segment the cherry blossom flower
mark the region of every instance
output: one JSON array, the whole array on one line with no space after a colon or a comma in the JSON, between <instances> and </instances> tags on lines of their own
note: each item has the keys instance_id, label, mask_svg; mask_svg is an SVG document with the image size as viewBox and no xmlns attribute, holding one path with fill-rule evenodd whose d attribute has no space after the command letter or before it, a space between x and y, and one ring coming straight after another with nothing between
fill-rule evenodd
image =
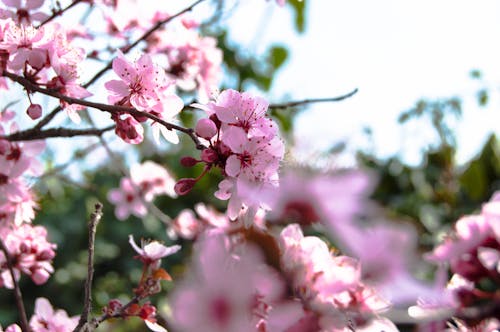
<instances>
[{"instance_id":1,"label":"cherry blossom flower","mask_svg":"<svg viewBox=\"0 0 500 332\"><path fill-rule=\"evenodd\" d=\"M11 55L8 64L9 68L16 71L24 69L25 65L28 64L32 67L37 69L41 69L46 65L48 58L48 53L46 49L42 47L41 42L43 42L45 37L44 32L44 28L36 29L31 26L18 25L13 22L7 24L4 33L4 37L2 42L0 42L0 48L6 51Z\"/></svg>"},{"instance_id":2,"label":"cherry blossom flower","mask_svg":"<svg viewBox=\"0 0 500 332\"><path fill-rule=\"evenodd\" d=\"M159 267L161 258L171 255L175 253L181 249L181 245L176 245L168 247L163 245L157 241L152 241L146 244L143 242L139 248L133 239L133 235L129 235L129 243L139 255L140 260L145 264Z\"/></svg>"},{"instance_id":3,"label":"cherry blossom flower","mask_svg":"<svg viewBox=\"0 0 500 332\"><path fill-rule=\"evenodd\" d=\"M29 322L31 329L35 332L67 332L72 331L77 325L79 317L77 316L70 317L63 309L55 310L47 299L42 297L37 299L35 302L35 311Z\"/></svg>"},{"instance_id":4,"label":"cherry blossom flower","mask_svg":"<svg viewBox=\"0 0 500 332\"><path fill-rule=\"evenodd\" d=\"M256 330L253 312L256 297L265 302L280 296L283 289L282 282L264 263L261 256L254 247L242 246L231 249L228 244L227 237L220 234L211 234L198 241L191 271L184 280L177 285L170 299L172 311L172 322L178 331L221 331L242 332Z\"/></svg>"},{"instance_id":5,"label":"cherry blossom flower","mask_svg":"<svg viewBox=\"0 0 500 332\"><path fill-rule=\"evenodd\" d=\"M40 11L32 12L36 10L41 8L45 1L43 0L2 0L3 3L8 7L12 8L14 10L6 10L0 9L0 17L5 18L9 17L15 20L16 22L24 24L30 24L34 22L40 22L48 18L48 15Z\"/></svg>"},{"instance_id":6,"label":"cherry blossom flower","mask_svg":"<svg viewBox=\"0 0 500 332\"><path fill-rule=\"evenodd\" d=\"M301 300L304 306L315 313L314 319L308 325L317 323L322 331L341 331L362 328L368 324L375 324L373 317L380 312L388 309L389 303L385 300L372 288L361 282L361 266L356 259L346 256L332 256L326 244L321 239L311 236L304 237L300 228L296 223L286 227L280 234L280 241L282 270L286 275L286 279L291 281L291 285L295 295Z\"/></svg>"},{"instance_id":7,"label":"cherry blossom flower","mask_svg":"<svg viewBox=\"0 0 500 332\"><path fill-rule=\"evenodd\" d=\"M115 214L118 219L123 220L127 218L132 214L139 218L146 216L147 212L147 203L151 202L158 195L168 195L172 197L176 197L174 189L174 180L168 171L163 167L151 161L147 161L141 164L131 166L131 177L125 177L120 180L120 189L111 189L108 194L108 200L116 205Z\"/></svg>"},{"instance_id":8,"label":"cherry blossom flower","mask_svg":"<svg viewBox=\"0 0 500 332\"><path fill-rule=\"evenodd\" d=\"M166 29L156 32L153 38L154 42L149 45L149 49L151 52L166 56L167 60L166 71L170 78L174 80L177 87L182 90L187 91L197 90L198 102L206 103L216 90L221 79L222 73L221 67L222 59L222 51L216 45L216 39L212 37L202 37L195 31L191 28L193 24L184 24L176 29Z\"/></svg>"},{"instance_id":9,"label":"cherry blossom flower","mask_svg":"<svg viewBox=\"0 0 500 332\"><path fill-rule=\"evenodd\" d=\"M206 164L204 170L197 178L181 179L176 187L179 195L187 194L202 177L213 167L217 167L221 169L225 177L219 184L219 188L214 195L221 200L229 200L227 214L231 220L241 217L245 222L245 226L250 226L255 219L256 212L260 209L269 209L266 199L271 196L278 186L278 169L284 154L284 144L277 136L277 126L272 120L265 117L268 105L264 99L232 90L224 90L216 100L205 105L197 104L192 105L206 111L209 119L199 120L197 127L199 134L204 140L208 140L208 147L203 149L200 161L193 158L184 158L184 166L190 167L199 162Z\"/></svg>"},{"instance_id":10,"label":"cherry blossom flower","mask_svg":"<svg viewBox=\"0 0 500 332\"><path fill-rule=\"evenodd\" d=\"M132 214L139 218L146 216L147 212L147 208L143 199L140 195L136 186L129 178L122 178L120 182L120 189L111 189L109 192L107 197L110 202L116 205L115 210L115 214L118 219L123 220L127 218Z\"/></svg>"},{"instance_id":11,"label":"cherry blossom flower","mask_svg":"<svg viewBox=\"0 0 500 332\"><path fill-rule=\"evenodd\" d=\"M154 64L150 56L147 54L142 55L136 62L132 63L127 60L122 53L119 53L117 58L114 59L112 64L114 72L120 77L120 80L112 80L105 83L105 87L109 91L108 102L115 105L128 106L144 112L148 112L164 120L169 121L180 112L184 105L181 99L173 93L173 82L168 80L163 69ZM156 123L154 125L155 137L158 141L160 131L166 139L175 144L179 142L177 135L173 130L169 130ZM134 117L137 121L142 122L146 121L147 117ZM129 134L124 136L132 140L142 136L135 135L131 138ZM120 120L120 115L116 115L112 118L116 121Z\"/></svg>"},{"instance_id":12,"label":"cherry blossom flower","mask_svg":"<svg viewBox=\"0 0 500 332\"><path fill-rule=\"evenodd\" d=\"M24 224L18 227L4 227L0 228L0 233L9 254L15 263L13 267L16 273L16 279L19 279L21 273L27 274L38 285L45 283L53 271L51 261L55 256L56 245L47 241L47 232L45 228L41 226L32 226L28 224ZM0 286L8 288L13 288L11 276L6 265L6 258L3 252L0 252Z\"/></svg>"}]
</instances>

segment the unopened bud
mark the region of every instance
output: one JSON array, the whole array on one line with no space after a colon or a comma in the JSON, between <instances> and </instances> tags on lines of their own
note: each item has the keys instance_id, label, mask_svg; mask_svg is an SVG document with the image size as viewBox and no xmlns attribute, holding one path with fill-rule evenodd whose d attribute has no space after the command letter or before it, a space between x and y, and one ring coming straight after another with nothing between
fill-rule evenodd
<instances>
[{"instance_id":1,"label":"unopened bud","mask_svg":"<svg viewBox=\"0 0 500 332\"><path fill-rule=\"evenodd\" d=\"M207 118L203 118L198 121L196 125L195 130L196 134L201 137L207 139L209 139L216 135L217 131L217 128L215 123L211 120Z\"/></svg>"},{"instance_id":2,"label":"unopened bud","mask_svg":"<svg viewBox=\"0 0 500 332\"><path fill-rule=\"evenodd\" d=\"M211 163L215 162L218 158L218 156L217 152L212 149L204 149L201 153L201 160L207 163Z\"/></svg>"},{"instance_id":3,"label":"unopened bud","mask_svg":"<svg viewBox=\"0 0 500 332\"><path fill-rule=\"evenodd\" d=\"M193 188L196 183L196 180L192 178L184 178L180 180L175 184L174 188L175 192L179 195L184 195L190 192Z\"/></svg>"},{"instance_id":4,"label":"unopened bud","mask_svg":"<svg viewBox=\"0 0 500 332\"><path fill-rule=\"evenodd\" d=\"M187 167L192 167L196 165L199 161L198 160L194 158L189 156L184 156L186 157L181 158L180 163L182 166Z\"/></svg>"},{"instance_id":5,"label":"unopened bud","mask_svg":"<svg viewBox=\"0 0 500 332\"><path fill-rule=\"evenodd\" d=\"M31 119L35 120L41 117L42 113L42 109L41 105L37 104L30 104L26 112Z\"/></svg>"}]
</instances>

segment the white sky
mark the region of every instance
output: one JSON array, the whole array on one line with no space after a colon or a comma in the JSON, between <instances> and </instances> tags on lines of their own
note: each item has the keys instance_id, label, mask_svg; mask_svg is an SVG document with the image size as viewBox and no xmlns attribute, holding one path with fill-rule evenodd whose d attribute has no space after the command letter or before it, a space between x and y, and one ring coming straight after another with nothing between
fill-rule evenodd
<instances>
[{"instance_id":1,"label":"white sky","mask_svg":"<svg viewBox=\"0 0 500 332\"><path fill-rule=\"evenodd\" d=\"M398 153L408 162L419 163L422 147L436 139L431 132L416 124L400 127L396 120L399 113L410 108L422 97L446 97L457 95L464 98L464 115L457 127L459 149L458 160L465 161L475 153L492 130L500 133L500 112L498 95L494 94L489 108L477 108L474 97L479 85L469 78L470 70L476 68L483 71L495 93L500 86L500 2L493 0L464 1L456 0L421 0L417 1L387 0L308 0L307 31L302 37L294 33L291 21L291 9L277 7L273 1L253 0L241 0L235 14L228 19L234 39L242 42L253 50L264 51L270 42L283 43L290 46L292 57L276 78L271 99L295 99L334 96L359 88L359 93L350 100L332 104L313 105L298 118L297 137L303 151L309 152L319 147L326 148L343 139L348 139L353 147L372 146L379 155L388 156ZM374 128L374 142L367 142L360 130L365 124ZM253 31L260 31L258 37Z\"/></svg>"}]
</instances>

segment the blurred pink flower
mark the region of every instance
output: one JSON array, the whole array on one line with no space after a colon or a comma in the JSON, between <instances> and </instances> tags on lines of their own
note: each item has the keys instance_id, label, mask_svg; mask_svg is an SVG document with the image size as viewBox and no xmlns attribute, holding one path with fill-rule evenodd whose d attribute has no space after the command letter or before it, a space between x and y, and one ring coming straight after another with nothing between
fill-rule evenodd
<instances>
[{"instance_id":1,"label":"blurred pink flower","mask_svg":"<svg viewBox=\"0 0 500 332\"><path fill-rule=\"evenodd\" d=\"M260 254L254 247L238 245L232 248L224 234L207 235L196 243L195 254L190 272L186 277L174 290L170 300L172 311L172 323L178 331L234 332L256 331L256 323L257 317L253 316L256 305L267 303L280 296L284 290L283 285L276 272L266 266Z\"/></svg>"},{"instance_id":2,"label":"blurred pink flower","mask_svg":"<svg viewBox=\"0 0 500 332\"><path fill-rule=\"evenodd\" d=\"M37 298L35 305L35 311L29 322L31 329L35 332L70 332L77 326L79 316L69 317L63 309L55 310L46 298Z\"/></svg>"},{"instance_id":3,"label":"blurred pink flower","mask_svg":"<svg viewBox=\"0 0 500 332\"><path fill-rule=\"evenodd\" d=\"M45 228L41 226L32 226L28 224L24 224L20 226L6 227L0 228L0 233L10 257L15 263L13 267L16 273L16 279L18 279L21 273L28 274L35 284L39 285L46 282L54 270L51 262L55 255L56 245L47 241L47 232ZM5 263L6 258L3 252L0 252L0 287L12 288L14 283Z\"/></svg>"}]
</instances>

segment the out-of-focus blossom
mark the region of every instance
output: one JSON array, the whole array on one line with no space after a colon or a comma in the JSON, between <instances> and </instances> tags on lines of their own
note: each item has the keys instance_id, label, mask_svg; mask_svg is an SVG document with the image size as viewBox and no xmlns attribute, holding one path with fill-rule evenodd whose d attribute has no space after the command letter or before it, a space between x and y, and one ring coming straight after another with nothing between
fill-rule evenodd
<instances>
[{"instance_id":1,"label":"out-of-focus blossom","mask_svg":"<svg viewBox=\"0 0 500 332\"><path fill-rule=\"evenodd\" d=\"M331 331L340 331L361 328L367 324L376 324L371 320L380 312L388 309L389 303L380 297L376 290L362 283L361 278L362 273L360 264L356 259L345 256L332 256L326 244L321 239L311 236L304 237L300 228L296 223L286 227L280 235L280 247L282 251L281 260L282 268L286 275L286 279L291 281L291 285L295 294L302 302L305 308L308 308L315 313L316 322L322 330Z\"/></svg>"},{"instance_id":2,"label":"out-of-focus blossom","mask_svg":"<svg viewBox=\"0 0 500 332\"><path fill-rule=\"evenodd\" d=\"M4 19L10 17L18 23L25 24L30 24L34 22L40 22L44 20L50 16L42 12L36 10L40 9L44 5L45 0L1 0L9 9L0 9L0 18Z\"/></svg>"},{"instance_id":3,"label":"out-of-focus blossom","mask_svg":"<svg viewBox=\"0 0 500 332\"><path fill-rule=\"evenodd\" d=\"M16 279L20 278L21 273L28 275L32 279L35 284L39 285L46 282L54 270L51 262L55 255L56 245L47 241L47 232L45 228L41 226L32 226L28 224L24 224L20 226L6 227L0 228L0 234L8 252L10 257L14 263L13 268L16 275ZM13 281L10 272L7 267L6 258L4 253L0 251L0 287L13 288Z\"/></svg>"},{"instance_id":4,"label":"out-of-focus blossom","mask_svg":"<svg viewBox=\"0 0 500 332\"><path fill-rule=\"evenodd\" d=\"M197 91L198 102L206 103L217 89L222 76L221 64L222 62L222 51L216 45L216 39L212 37L202 37L196 31L191 28L193 24L185 24L174 29L166 29L155 32L149 45L149 51L161 55L165 56L167 60L166 71L170 78L174 80L177 87L184 91Z\"/></svg>"},{"instance_id":5,"label":"out-of-focus blossom","mask_svg":"<svg viewBox=\"0 0 500 332\"><path fill-rule=\"evenodd\" d=\"M61 309L55 311L50 302L45 298L38 298L35 302L35 311L29 322L31 329L35 332L70 332L76 327L79 317L77 316L69 317L67 313Z\"/></svg>"},{"instance_id":6,"label":"out-of-focus blossom","mask_svg":"<svg viewBox=\"0 0 500 332\"><path fill-rule=\"evenodd\" d=\"M174 185L175 181L168 171L163 167L151 161L147 161L141 164L136 164L131 167L131 177L125 177L120 180L120 188L111 189L108 194L108 200L115 205L115 214L118 219L123 220L127 218L132 214L139 218L146 216L147 212L147 203L152 202L157 195L167 195L171 197L175 197Z\"/></svg>"},{"instance_id":7,"label":"out-of-focus blossom","mask_svg":"<svg viewBox=\"0 0 500 332\"><path fill-rule=\"evenodd\" d=\"M208 332L237 332L256 331L254 311L280 296L284 290L283 285L277 274L266 265L258 251L253 247L240 245L233 249L228 242L228 238L220 234L205 235L207 236L197 242L192 266L190 272L184 280L180 282L174 290L170 300L172 311L172 323L177 330L185 332L202 330Z\"/></svg>"}]
</instances>

